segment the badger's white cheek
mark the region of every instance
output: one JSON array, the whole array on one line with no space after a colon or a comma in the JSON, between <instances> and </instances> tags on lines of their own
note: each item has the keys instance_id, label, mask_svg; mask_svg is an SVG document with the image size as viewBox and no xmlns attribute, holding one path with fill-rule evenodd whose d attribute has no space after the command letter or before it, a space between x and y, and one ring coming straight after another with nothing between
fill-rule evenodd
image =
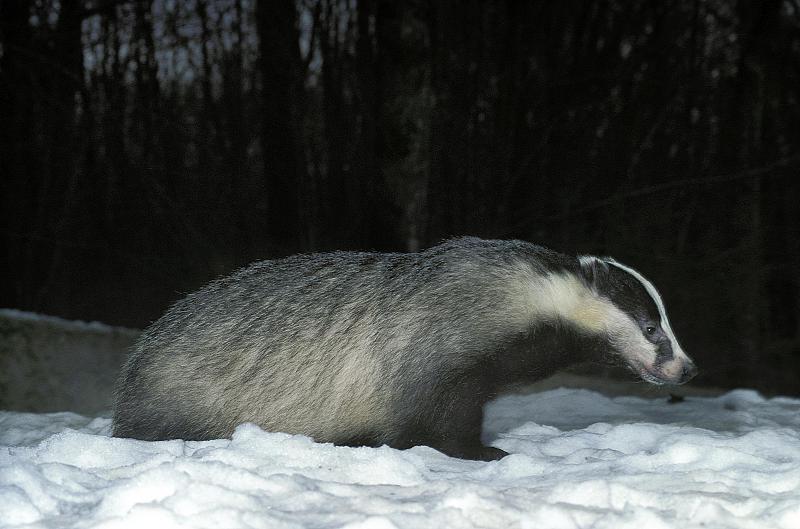
<instances>
[{"instance_id":1,"label":"badger's white cheek","mask_svg":"<svg viewBox=\"0 0 800 529\"><path fill-rule=\"evenodd\" d=\"M638 368L652 369L655 364L657 353L656 346L644 338L642 333L634 321L618 309L609 319L607 329L608 334L611 344L626 362Z\"/></svg>"}]
</instances>

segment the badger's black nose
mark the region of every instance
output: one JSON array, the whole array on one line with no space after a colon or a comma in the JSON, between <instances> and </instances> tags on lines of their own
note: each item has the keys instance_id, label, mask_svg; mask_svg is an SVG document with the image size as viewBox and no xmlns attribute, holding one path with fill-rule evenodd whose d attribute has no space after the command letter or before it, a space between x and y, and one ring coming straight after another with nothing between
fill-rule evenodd
<instances>
[{"instance_id":1,"label":"badger's black nose","mask_svg":"<svg viewBox=\"0 0 800 529\"><path fill-rule=\"evenodd\" d=\"M682 383L687 382L693 378L698 374L698 369L694 363L689 361L684 364L683 368L682 379L681 377Z\"/></svg>"}]
</instances>

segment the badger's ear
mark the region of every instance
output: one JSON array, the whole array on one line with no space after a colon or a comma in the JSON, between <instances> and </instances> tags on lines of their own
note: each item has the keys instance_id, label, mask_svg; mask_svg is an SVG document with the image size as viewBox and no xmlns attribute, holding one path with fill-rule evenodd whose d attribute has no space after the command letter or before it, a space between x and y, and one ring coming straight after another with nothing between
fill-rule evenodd
<instances>
[{"instance_id":1,"label":"badger's ear","mask_svg":"<svg viewBox=\"0 0 800 529\"><path fill-rule=\"evenodd\" d=\"M606 259L593 256L579 256L578 258L581 276L588 286L596 288L601 281L608 273L609 267Z\"/></svg>"}]
</instances>

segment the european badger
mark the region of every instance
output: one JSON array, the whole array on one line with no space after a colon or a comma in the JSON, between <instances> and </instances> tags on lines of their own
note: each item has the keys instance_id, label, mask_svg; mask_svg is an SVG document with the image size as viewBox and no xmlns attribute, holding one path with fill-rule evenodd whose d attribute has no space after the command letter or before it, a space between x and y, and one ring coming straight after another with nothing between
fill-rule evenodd
<instances>
[{"instance_id":1,"label":"european badger","mask_svg":"<svg viewBox=\"0 0 800 529\"><path fill-rule=\"evenodd\" d=\"M458 238L419 253L399 254L341 252L299 256L255 263L182 299L146 330L133 349L119 379L114 412L114 435L150 440L177 438L199 440L229 436L238 423L253 422L266 430L307 434L317 441L348 445L389 445L398 449L425 444L456 457L491 460L507 453L481 444L482 407L504 384L541 379L560 369L584 360L614 358L649 382L679 384L693 377L697 369L675 339L657 289L636 271L607 258L567 256L526 242Z\"/></svg>"}]
</instances>

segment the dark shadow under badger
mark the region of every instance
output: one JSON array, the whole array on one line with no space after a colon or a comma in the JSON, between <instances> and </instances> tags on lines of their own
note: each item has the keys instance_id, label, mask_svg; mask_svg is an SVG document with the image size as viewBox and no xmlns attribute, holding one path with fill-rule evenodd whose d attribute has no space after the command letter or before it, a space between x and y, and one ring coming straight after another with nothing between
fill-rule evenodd
<instances>
[{"instance_id":1,"label":"dark shadow under badger","mask_svg":"<svg viewBox=\"0 0 800 529\"><path fill-rule=\"evenodd\" d=\"M566 256L522 241L491 241L462 237L414 254L336 252L259 262L215 282L179 301L145 331L128 358L119 379L114 410L114 435L142 439L209 439L229 436L239 423L254 422L266 430L305 434L319 441L347 445L388 445L399 449L424 444L456 457L491 460L504 456L506 452L480 443L483 406L504 385L543 378L562 368L586 360L616 359L652 383L683 383L697 371L674 337L657 290L637 272L608 258Z\"/></svg>"}]
</instances>

